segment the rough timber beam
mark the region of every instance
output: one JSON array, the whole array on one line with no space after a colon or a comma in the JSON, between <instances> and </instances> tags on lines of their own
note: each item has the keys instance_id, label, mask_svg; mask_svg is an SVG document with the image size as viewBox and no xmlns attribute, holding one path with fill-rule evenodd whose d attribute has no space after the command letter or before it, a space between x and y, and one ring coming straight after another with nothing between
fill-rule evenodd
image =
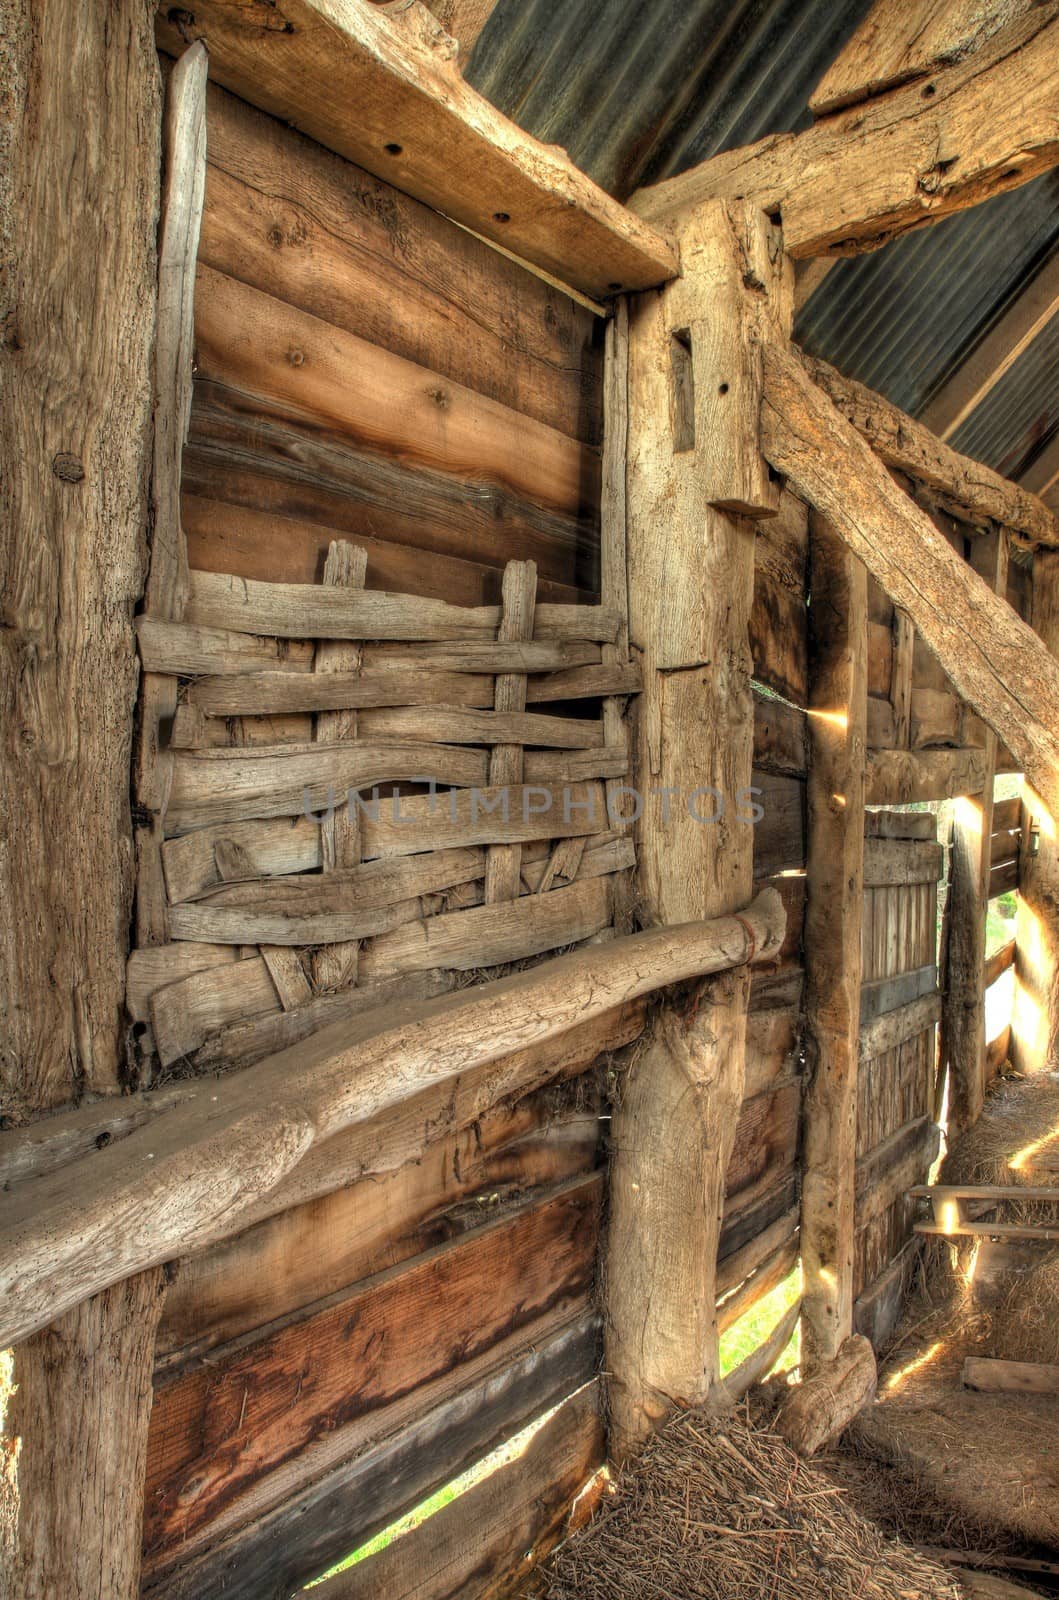
<instances>
[{"instance_id":1,"label":"rough timber beam","mask_svg":"<svg viewBox=\"0 0 1059 1600\"><path fill-rule=\"evenodd\" d=\"M928 429L868 387L847 378L822 360L801 355L806 372L884 463L905 472L944 497L947 506L957 512L986 518L1020 534L1033 543L1048 547L1059 546L1059 518L1034 494L944 444Z\"/></svg>"},{"instance_id":2,"label":"rough timber beam","mask_svg":"<svg viewBox=\"0 0 1059 1600\"><path fill-rule=\"evenodd\" d=\"M137 1272L239 1231L248 1213L324 1141L472 1068L550 1038L659 987L771 958L783 942L785 915L777 891L766 888L742 914L645 932L574 952L509 977L438 999L383 1007L322 1029L311 1038L224 1079L204 1078L190 1083L188 1097L120 1140L6 1193L0 1232L0 1348L23 1339L84 1299Z\"/></svg>"},{"instance_id":3,"label":"rough timber beam","mask_svg":"<svg viewBox=\"0 0 1059 1600\"><path fill-rule=\"evenodd\" d=\"M363 0L197 0L188 11L159 14L159 43L176 54L190 38L204 38L210 52L210 78L365 169L596 300L620 291L654 287L675 276L679 265L673 244L618 203L573 166L563 151L527 135L464 82L455 59L456 45L419 0L401 9L379 8Z\"/></svg>"},{"instance_id":4,"label":"rough timber beam","mask_svg":"<svg viewBox=\"0 0 1059 1600\"><path fill-rule=\"evenodd\" d=\"M912 83L824 120L799 135L779 134L724 154L635 195L630 204L644 219L667 224L707 199L742 196L782 219L786 247L795 258L829 255L854 255L878 248L892 238L1026 182L1059 162L1059 77L1054 70L1059 44L1059 6L1052 0L996 33L974 56L933 74L927 84Z\"/></svg>"},{"instance_id":5,"label":"rough timber beam","mask_svg":"<svg viewBox=\"0 0 1059 1600\"><path fill-rule=\"evenodd\" d=\"M1031 9L1037 0L925 0L878 0L825 74L808 103L816 118L863 101L915 79L920 79L969 57L1001 29Z\"/></svg>"},{"instance_id":6,"label":"rough timber beam","mask_svg":"<svg viewBox=\"0 0 1059 1600\"><path fill-rule=\"evenodd\" d=\"M776 470L787 477L796 492L823 513L893 601L905 611L962 696L1008 746L1034 785L1047 796L1054 796L1059 765L1059 664L1030 627L957 555L927 515L906 496L862 438L810 378L793 350L776 343L765 349L765 395L762 413L763 452Z\"/></svg>"}]
</instances>

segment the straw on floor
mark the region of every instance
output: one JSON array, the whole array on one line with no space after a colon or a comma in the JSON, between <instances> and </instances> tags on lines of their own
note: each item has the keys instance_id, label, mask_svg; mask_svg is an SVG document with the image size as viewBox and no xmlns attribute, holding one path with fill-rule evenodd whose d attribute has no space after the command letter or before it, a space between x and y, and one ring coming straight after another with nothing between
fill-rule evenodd
<instances>
[{"instance_id":1,"label":"straw on floor","mask_svg":"<svg viewBox=\"0 0 1059 1600\"><path fill-rule=\"evenodd\" d=\"M546 1600L806 1600L957 1600L962 1591L949 1571L883 1535L850 1507L842 1490L818 1470L799 1459L779 1437L749 1426L740 1414L720 1418L697 1412L681 1414L651 1441L642 1458L615 1483L592 1522L569 1540L539 1572L533 1594Z\"/></svg>"}]
</instances>

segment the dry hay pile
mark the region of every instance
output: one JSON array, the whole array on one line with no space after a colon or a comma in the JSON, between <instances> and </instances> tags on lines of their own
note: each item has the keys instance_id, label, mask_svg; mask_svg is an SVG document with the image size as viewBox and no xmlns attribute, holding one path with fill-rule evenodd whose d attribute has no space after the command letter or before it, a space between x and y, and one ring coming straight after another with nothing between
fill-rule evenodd
<instances>
[{"instance_id":1,"label":"dry hay pile","mask_svg":"<svg viewBox=\"0 0 1059 1600\"><path fill-rule=\"evenodd\" d=\"M1043 1072L1030 1076L1005 1079L988 1097L982 1114L976 1124L957 1141L943 1163L939 1181L948 1184L1038 1186L1059 1185L1059 1171L1042 1170L1035 1163L1059 1162L1059 1073Z\"/></svg>"},{"instance_id":2,"label":"dry hay pile","mask_svg":"<svg viewBox=\"0 0 1059 1600\"><path fill-rule=\"evenodd\" d=\"M547 1600L806 1600L957 1600L962 1592L950 1572L886 1537L851 1509L842 1492L823 1473L801 1461L778 1436L754 1429L731 1416L722 1419L694 1412L680 1415L650 1441L641 1459L621 1476L592 1523L572 1537L540 1571L535 1594Z\"/></svg>"}]
</instances>

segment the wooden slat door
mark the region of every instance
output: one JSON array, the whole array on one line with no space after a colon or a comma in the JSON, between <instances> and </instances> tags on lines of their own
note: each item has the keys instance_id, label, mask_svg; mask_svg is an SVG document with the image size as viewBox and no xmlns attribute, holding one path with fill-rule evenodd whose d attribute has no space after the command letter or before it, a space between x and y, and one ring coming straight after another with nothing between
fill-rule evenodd
<instances>
[{"instance_id":1,"label":"wooden slat door","mask_svg":"<svg viewBox=\"0 0 1059 1600\"><path fill-rule=\"evenodd\" d=\"M893 1326L914 1248L912 1229L914 1206L906 1197L906 1189L925 1178L938 1148L933 1109L936 1074L936 1028L941 1002L938 981L938 885L944 854L936 839L936 820L931 813L869 813L866 818L865 881L862 928L861 1055L858 1078L857 1133L857 1186L854 1282L856 1326L880 1344Z\"/></svg>"}]
</instances>

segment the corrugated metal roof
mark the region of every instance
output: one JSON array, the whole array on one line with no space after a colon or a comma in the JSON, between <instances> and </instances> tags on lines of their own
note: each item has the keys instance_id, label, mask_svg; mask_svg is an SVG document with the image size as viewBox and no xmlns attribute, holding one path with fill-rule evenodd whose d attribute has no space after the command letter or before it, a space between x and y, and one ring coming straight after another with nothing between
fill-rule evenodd
<instances>
[{"instance_id":1,"label":"corrugated metal roof","mask_svg":"<svg viewBox=\"0 0 1059 1600\"><path fill-rule=\"evenodd\" d=\"M470 82L529 132L565 147L575 162L606 189L624 198L636 187L681 171L726 148L809 124L808 96L869 7L872 0L556 0L499 0L466 67ZM967 356L1059 242L1059 176L1052 174L1006 196L894 242L877 253L836 264L799 317L796 332L809 348L915 414ZM1023 469L1057 424L1059 329L1052 327L1030 348L956 435L961 448L1010 473Z\"/></svg>"}]
</instances>

